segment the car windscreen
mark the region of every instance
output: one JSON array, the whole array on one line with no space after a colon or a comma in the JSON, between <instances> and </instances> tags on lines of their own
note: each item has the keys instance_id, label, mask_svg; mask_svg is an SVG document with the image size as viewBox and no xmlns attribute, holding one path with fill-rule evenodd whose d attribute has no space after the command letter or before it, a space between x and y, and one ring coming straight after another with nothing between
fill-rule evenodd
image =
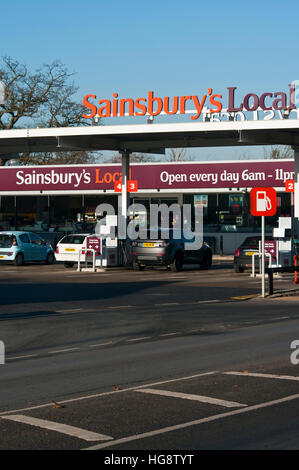
<instances>
[{"instance_id":1,"label":"car windscreen","mask_svg":"<svg viewBox=\"0 0 299 470\"><path fill-rule=\"evenodd\" d=\"M7 234L0 234L0 248L10 248L12 245L13 244L13 240L15 240L15 237L13 235Z\"/></svg>"},{"instance_id":2,"label":"car windscreen","mask_svg":"<svg viewBox=\"0 0 299 470\"><path fill-rule=\"evenodd\" d=\"M81 235L69 235L60 240L59 244L78 244L82 245L86 237Z\"/></svg>"}]
</instances>

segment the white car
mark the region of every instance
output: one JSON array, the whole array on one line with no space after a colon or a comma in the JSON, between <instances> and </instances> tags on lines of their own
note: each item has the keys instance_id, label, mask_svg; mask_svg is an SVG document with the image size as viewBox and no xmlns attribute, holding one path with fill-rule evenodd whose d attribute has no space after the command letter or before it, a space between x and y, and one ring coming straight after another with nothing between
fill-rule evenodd
<instances>
[{"instance_id":1,"label":"white car","mask_svg":"<svg viewBox=\"0 0 299 470\"><path fill-rule=\"evenodd\" d=\"M69 234L61 239L58 243L56 247L55 255L56 261L64 262L64 266L67 268L73 267L75 263L78 263L79 255L79 251L83 250L80 255L80 261L85 262L85 257L84 248L86 248L86 240L88 236L92 236L89 234Z\"/></svg>"}]
</instances>

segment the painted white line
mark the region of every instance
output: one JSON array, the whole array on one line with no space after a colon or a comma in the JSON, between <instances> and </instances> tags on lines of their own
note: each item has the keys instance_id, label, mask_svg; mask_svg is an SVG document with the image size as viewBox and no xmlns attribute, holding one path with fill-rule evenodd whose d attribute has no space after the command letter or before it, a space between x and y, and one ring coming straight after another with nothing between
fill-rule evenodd
<instances>
[{"instance_id":1,"label":"painted white line","mask_svg":"<svg viewBox=\"0 0 299 470\"><path fill-rule=\"evenodd\" d=\"M117 309L130 308L133 306L131 305L125 305L121 306L111 306L107 308L109 309Z\"/></svg>"},{"instance_id":2,"label":"painted white line","mask_svg":"<svg viewBox=\"0 0 299 470\"><path fill-rule=\"evenodd\" d=\"M77 347L75 348L71 348L59 350L52 351L48 351L48 354L56 354L66 352L77 350L81 349Z\"/></svg>"},{"instance_id":3,"label":"painted white line","mask_svg":"<svg viewBox=\"0 0 299 470\"><path fill-rule=\"evenodd\" d=\"M220 300L205 300L204 301L200 301L196 302L200 304L201 303L211 303L220 302Z\"/></svg>"},{"instance_id":4,"label":"painted white line","mask_svg":"<svg viewBox=\"0 0 299 470\"><path fill-rule=\"evenodd\" d=\"M235 410L223 413L192 421L187 422L180 424L159 429L141 434L134 435L115 440L112 442L97 445L90 447L84 450L96 450L121 444L142 439L175 431L179 430L193 426L200 425L209 422L215 421L236 415L246 413L252 411L277 405L287 402L292 400L299 399L299 394L296 394L280 399L262 403L257 405L249 406L245 408Z\"/></svg>"},{"instance_id":5,"label":"painted white line","mask_svg":"<svg viewBox=\"0 0 299 470\"><path fill-rule=\"evenodd\" d=\"M75 427L55 422L23 415L17 415L19 414L2 417L0 419L5 419L45 429L54 431L88 441L109 440L114 439L111 437L106 435L100 434Z\"/></svg>"},{"instance_id":6,"label":"painted white line","mask_svg":"<svg viewBox=\"0 0 299 470\"><path fill-rule=\"evenodd\" d=\"M168 306L179 305L179 303L177 302L174 302L170 303L165 303L153 304L156 306Z\"/></svg>"},{"instance_id":7,"label":"painted white line","mask_svg":"<svg viewBox=\"0 0 299 470\"><path fill-rule=\"evenodd\" d=\"M140 392L169 397L185 399L205 403L217 405L229 408L245 407L248 405L235 402L228 401L211 397L204 396L192 394L188 394L184 393L168 391L166 390L150 389L141 389L136 391Z\"/></svg>"},{"instance_id":8,"label":"painted white line","mask_svg":"<svg viewBox=\"0 0 299 470\"><path fill-rule=\"evenodd\" d=\"M176 335L180 333L181 332L175 332L171 333L168 333L159 335L160 337L164 337Z\"/></svg>"},{"instance_id":9,"label":"painted white line","mask_svg":"<svg viewBox=\"0 0 299 470\"><path fill-rule=\"evenodd\" d=\"M31 354L33 355L27 355L12 357L6 357L6 360L10 360L21 359L32 357L36 357L39 355L35 354Z\"/></svg>"},{"instance_id":10,"label":"painted white line","mask_svg":"<svg viewBox=\"0 0 299 470\"><path fill-rule=\"evenodd\" d=\"M242 376L246 377L247 376L262 378L277 379L282 380L286 380L299 381L299 377L294 376L282 375L271 374L257 373L253 373L247 372L249 373L237 372L232 371L230 372L224 372L224 374L229 375Z\"/></svg>"},{"instance_id":11,"label":"painted white line","mask_svg":"<svg viewBox=\"0 0 299 470\"><path fill-rule=\"evenodd\" d=\"M153 337L147 336L145 337L143 337L135 338L127 340L127 342L132 342L139 341L152 338Z\"/></svg>"},{"instance_id":12,"label":"painted white line","mask_svg":"<svg viewBox=\"0 0 299 470\"><path fill-rule=\"evenodd\" d=\"M181 381L189 380L216 374L220 372L216 371L209 371L211 372L206 372L189 376L182 377L174 379L170 379L165 381L161 381L135 387L129 387L125 389L122 389L117 392L118 394L133 391L144 388ZM80 401L97 398L110 395L115 394L115 391L108 392L104 392L70 399L59 401L60 404L64 404L73 403ZM12 413L18 413L38 409L46 408L53 405L53 403L47 403L43 404L20 409L6 411L0 412L0 417L3 416L9 415Z\"/></svg>"},{"instance_id":13,"label":"painted white line","mask_svg":"<svg viewBox=\"0 0 299 470\"><path fill-rule=\"evenodd\" d=\"M68 313L73 312L80 311L84 310L81 308L76 308L74 309L70 309L56 310L56 312L61 313Z\"/></svg>"},{"instance_id":14,"label":"painted white line","mask_svg":"<svg viewBox=\"0 0 299 470\"><path fill-rule=\"evenodd\" d=\"M110 345L114 343L111 341L108 342L102 343L91 345L88 346L91 347L97 347L101 346Z\"/></svg>"},{"instance_id":15,"label":"painted white line","mask_svg":"<svg viewBox=\"0 0 299 470\"><path fill-rule=\"evenodd\" d=\"M276 317L269 319L272 320L277 320L288 319L291 317L287 316L283 316L285 317Z\"/></svg>"}]
</instances>

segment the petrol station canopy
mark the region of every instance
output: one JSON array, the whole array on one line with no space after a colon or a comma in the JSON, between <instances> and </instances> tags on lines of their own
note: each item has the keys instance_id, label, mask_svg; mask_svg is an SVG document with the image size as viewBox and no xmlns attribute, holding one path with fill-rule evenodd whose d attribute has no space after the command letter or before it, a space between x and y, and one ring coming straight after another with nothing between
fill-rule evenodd
<instances>
[{"instance_id":1,"label":"petrol station canopy","mask_svg":"<svg viewBox=\"0 0 299 470\"><path fill-rule=\"evenodd\" d=\"M128 125L90 126L59 128L37 128L4 130L0 131L0 154L6 154L22 152L49 152L83 150L93 151L102 150L115 150L123 152L163 153L166 148L233 146L268 145L290 145L294 147L299 147L299 119L277 119L266 121L243 121L178 123L164 124L159 123Z\"/></svg>"}]
</instances>

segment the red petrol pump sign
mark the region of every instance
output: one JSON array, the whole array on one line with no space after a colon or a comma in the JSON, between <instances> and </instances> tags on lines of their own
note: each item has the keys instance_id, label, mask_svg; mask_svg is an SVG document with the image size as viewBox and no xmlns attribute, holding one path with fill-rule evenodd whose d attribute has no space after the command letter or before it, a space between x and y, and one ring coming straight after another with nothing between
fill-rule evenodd
<instances>
[{"instance_id":1,"label":"red petrol pump sign","mask_svg":"<svg viewBox=\"0 0 299 470\"><path fill-rule=\"evenodd\" d=\"M253 188L250 192L250 211L251 215L258 216L272 216L276 214L277 205L276 196L276 192L274 188L268 187L266 188L261 187L257 188Z\"/></svg>"},{"instance_id":2,"label":"red petrol pump sign","mask_svg":"<svg viewBox=\"0 0 299 470\"><path fill-rule=\"evenodd\" d=\"M254 188L250 191L250 213L255 216L261 216L261 246L262 268L262 297L265 297L265 216L271 216L275 215L277 206L276 193L275 189L271 187L260 187Z\"/></svg>"}]
</instances>

